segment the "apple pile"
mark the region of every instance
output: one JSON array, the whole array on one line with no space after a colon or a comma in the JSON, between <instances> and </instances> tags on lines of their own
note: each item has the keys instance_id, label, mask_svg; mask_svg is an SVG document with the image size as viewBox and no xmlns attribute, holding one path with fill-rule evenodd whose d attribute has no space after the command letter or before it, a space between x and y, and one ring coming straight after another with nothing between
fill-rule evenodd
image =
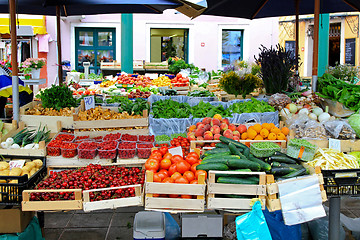
<instances>
[{"instance_id":1,"label":"apple pile","mask_svg":"<svg viewBox=\"0 0 360 240\"><path fill-rule=\"evenodd\" d=\"M242 132L246 131L246 126L240 124L237 128L234 124L230 124L228 118L222 118L220 114L215 114L213 118L208 117L204 118L201 122L196 123L196 125L191 125L188 130L187 136L189 141L200 140L219 140L220 136L224 136L231 139L236 140L240 140L241 134ZM205 143L198 143L198 146L205 146ZM214 147L216 143L212 143L208 146Z\"/></svg>"}]
</instances>

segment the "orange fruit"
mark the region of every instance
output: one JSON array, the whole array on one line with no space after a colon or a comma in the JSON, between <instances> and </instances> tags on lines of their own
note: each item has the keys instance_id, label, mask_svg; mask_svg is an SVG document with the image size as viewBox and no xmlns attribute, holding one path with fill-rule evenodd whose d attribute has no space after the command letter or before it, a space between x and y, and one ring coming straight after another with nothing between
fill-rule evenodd
<instances>
[{"instance_id":1,"label":"orange fruit","mask_svg":"<svg viewBox=\"0 0 360 240\"><path fill-rule=\"evenodd\" d=\"M258 123L254 125L253 124L253 128L257 133L261 133L260 132L262 128L262 126Z\"/></svg>"},{"instance_id":2,"label":"orange fruit","mask_svg":"<svg viewBox=\"0 0 360 240\"><path fill-rule=\"evenodd\" d=\"M277 136L277 140L286 140L286 136L282 133L281 132L276 135Z\"/></svg>"},{"instance_id":3,"label":"orange fruit","mask_svg":"<svg viewBox=\"0 0 360 240\"><path fill-rule=\"evenodd\" d=\"M255 140L264 140L264 139L261 135L257 135L254 139Z\"/></svg>"},{"instance_id":4,"label":"orange fruit","mask_svg":"<svg viewBox=\"0 0 360 240\"><path fill-rule=\"evenodd\" d=\"M268 123L263 123L262 126L263 130L264 128L267 129L269 132L271 129L271 125Z\"/></svg>"},{"instance_id":5,"label":"orange fruit","mask_svg":"<svg viewBox=\"0 0 360 240\"><path fill-rule=\"evenodd\" d=\"M271 128L271 131L269 132L277 134L281 132L281 130L279 128L275 127Z\"/></svg>"},{"instance_id":6,"label":"orange fruit","mask_svg":"<svg viewBox=\"0 0 360 240\"><path fill-rule=\"evenodd\" d=\"M247 132L248 134L248 138L250 139L254 139L256 137L257 133L257 131L255 131L252 127L250 130L249 128Z\"/></svg>"},{"instance_id":7,"label":"orange fruit","mask_svg":"<svg viewBox=\"0 0 360 240\"><path fill-rule=\"evenodd\" d=\"M269 123L270 127L270 129L268 129L270 132L271 128L276 127L274 123Z\"/></svg>"},{"instance_id":8,"label":"orange fruit","mask_svg":"<svg viewBox=\"0 0 360 240\"><path fill-rule=\"evenodd\" d=\"M289 128L285 127L284 126L281 130L281 131L286 137L289 133Z\"/></svg>"},{"instance_id":9,"label":"orange fruit","mask_svg":"<svg viewBox=\"0 0 360 240\"><path fill-rule=\"evenodd\" d=\"M268 139L269 140L276 140L277 138L276 134L271 132L270 134L269 132Z\"/></svg>"},{"instance_id":10,"label":"orange fruit","mask_svg":"<svg viewBox=\"0 0 360 240\"><path fill-rule=\"evenodd\" d=\"M241 138L242 140L246 140L248 138L248 134L249 133L245 132L241 134Z\"/></svg>"},{"instance_id":11,"label":"orange fruit","mask_svg":"<svg viewBox=\"0 0 360 240\"><path fill-rule=\"evenodd\" d=\"M268 129L264 128L260 131L260 135L265 139L268 137L269 133Z\"/></svg>"}]
</instances>

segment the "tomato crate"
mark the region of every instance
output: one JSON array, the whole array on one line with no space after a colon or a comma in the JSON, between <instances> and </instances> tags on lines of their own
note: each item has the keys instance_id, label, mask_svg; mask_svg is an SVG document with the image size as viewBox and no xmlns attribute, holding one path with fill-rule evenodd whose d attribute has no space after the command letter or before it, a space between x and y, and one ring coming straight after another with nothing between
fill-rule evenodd
<instances>
[{"instance_id":1,"label":"tomato crate","mask_svg":"<svg viewBox=\"0 0 360 240\"><path fill-rule=\"evenodd\" d=\"M138 206L142 206L143 204L143 195L142 188L140 184L136 184L138 185L128 185L117 187L97 189L88 190L84 190L83 193L83 208L84 212L88 212L97 210L108 209L114 209L122 207ZM110 200L92 201L90 199L90 193L94 193L104 191L115 191L119 189L125 189L127 188L134 188L135 192L135 196L133 197L120 198L108 199Z\"/></svg>"},{"instance_id":2,"label":"tomato crate","mask_svg":"<svg viewBox=\"0 0 360 240\"><path fill-rule=\"evenodd\" d=\"M360 169L339 169L337 170L321 170L323 175L324 181L324 186L327 196L360 196Z\"/></svg>"},{"instance_id":3,"label":"tomato crate","mask_svg":"<svg viewBox=\"0 0 360 240\"><path fill-rule=\"evenodd\" d=\"M206 186L205 181L205 175L203 174L199 176L198 180L198 184L185 184L167 183L163 183L153 182L153 172L149 171L146 171L145 192L145 210L150 210L168 212L203 212L205 205L205 190ZM187 195L192 195L196 196L196 199L174 198L158 197L154 197L154 194L164 194Z\"/></svg>"},{"instance_id":4,"label":"tomato crate","mask_svg":"<svg viewBox=\"0 0 360 240\"><path fill-rule=\"evenodd\" d=\"M44 159L40 159L44 162L43 163L42 167L34 174L29 178L28 175L18 176L0 176L0 205L20 205L22 200L22 194L25 190L33 188L47 175L47 172ZM37 157L27 157L25 158L31 160L38 159ZM24 159L25 157L21 157Z\"/></svg>"},{"instance_id":5,"label":"tomato crate","mask_svg":"<svg viewBox=\"0 0 360 240\"><path fill-rule=\"evenodd\" d=\"M262 208L265 209L266 183L266 172L245 172L223 171L214 171L210 170L209 173L207 188L207 207L208 209L236 211L250 211L252 208L252 204L256 199L260 199L262 202ZM259 184L255 185L249 184L238 184L216 183L216 174L227 174L236 176L237 175L243 175L256 176L259 180ZM231 198L224 195L231 195L235 197ZM236 196L242 197L238 199Z\"/></svg>"},{"instance_id":6,"label":"tomato crate","mask_svg":"<svg viewBox=\"0 0 360 240\"><path fill-rule=\"evenodd\" d=\"M270 212L276 211L277 210L281 210L281 203L278 194L279 193L278 186L278 182L275 182L274 177L274 175L268 174L266 176L266 188L267 192L266 199L266 206ZM309 169L312 175L306 176L297 177L286 180L287 181L295 181L300 178L305 178L313 175L317 175L319 180L322 202L325 202L327 199L327 194L325 190L324 189L324 179L320 167L316 167L315 169Z\"/></svg>"},{"instance_id":7,"label":"tomato crate","mask_svg":"<svg viewBox=\"0 0 360 240\"><path fill-rule=\"evenodd\" d=\"M41 189L36 190L27 190L23 191L22 211L53 211L74 210L81 210L83 206L82 203L82 189ZM75 197L74 200L69 200L49 201L31 201L31 194L40 193L59 193L61 192L68 192L73 193Z\"/></svg>"}]
</instances>

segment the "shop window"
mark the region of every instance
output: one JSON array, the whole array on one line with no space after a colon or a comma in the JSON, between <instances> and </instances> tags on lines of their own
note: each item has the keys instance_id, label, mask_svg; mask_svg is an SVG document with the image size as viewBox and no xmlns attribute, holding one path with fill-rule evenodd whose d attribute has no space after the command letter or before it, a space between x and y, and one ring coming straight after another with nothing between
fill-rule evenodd
<instances>
[{"instance_id":1,"label":"shop window","mask_svg":"<svg viewBox=\"0 0 360 240\"><path fill-rule=\"evenodd\" d=\"M151 57L150 62L157 62L166 61L170 57L178 57L183 59L188 63L188 37L189 29L163 29L151 28Z\"/></svg>"},{"instance_id":2,"label":"shop window","mask_svg":"<svg viewBox=\"0 0 360 240\"><path fill-rule=\"evenodd\" d=\"M75 31L76 47L76 64L75 69L80 72L84 72L83 65L84 62L90 62L90 73L100 74L100 65L101 61L106 62L112 62L115 58L115 28L76 28Z\"/></svg>"},{"instance_id":3,"label":"shop window","mask_svg":"<svg viewBox=\"0 0 360 240\"><path fill-rule=\"evenodd\" d=\"M241 60L243 57L243 30L222 30L222 67L232 64L237 60Z\"/></svg>"}]
</instances>

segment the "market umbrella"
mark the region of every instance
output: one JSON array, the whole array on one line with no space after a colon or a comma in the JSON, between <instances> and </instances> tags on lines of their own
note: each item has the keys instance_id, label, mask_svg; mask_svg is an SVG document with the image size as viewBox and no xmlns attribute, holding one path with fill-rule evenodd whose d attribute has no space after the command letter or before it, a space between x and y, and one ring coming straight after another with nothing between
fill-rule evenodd
<instances>
[{"instance_id":1,"label":"market umbrella","mask_svg":"<svg viewBox=\"0 0 360 240\"><path fill-rule=\"evenodd\" d=\"M16 13L21 14L55 15L57 16L57 33L58 55L58 69L59 83L62 79L61 54L60 21L60 15L62 14L66 16L72 15L95 14L124 13L160 13L166 9L182 6L183 4L175 0L46 0L42 1L36 0L0 0L0 13L6 13L10 12L10 23L12 48L11 50L13 71L13 75L12 79L13 83L13 116L15 120L19 121L19 83L18 78L17 55L16 40L17 42L16 29Z\"/></svg>"},{"instance_id":2,"label":"market umbrella","mask_svg":"<svg viewBox=\"0 0 360 240\"><path fill-rule=\"evenodd\" d=\"M298 43L299 15L306 14L315 14L314 21L314 39L313 62L313 68L312 72L313 78L313 86L316 85L318 66L318 50L319 14L322 13L348 12L355 11L360 11L360 0L278 0L250 0L252 1L244 0L207 0L208 8L204 11L203 15L210 15L245 18L249 19L271 17L295 15L296 19L295 39L296 41L295 53L298 57Z\"/></svg>"}]
</instances>

